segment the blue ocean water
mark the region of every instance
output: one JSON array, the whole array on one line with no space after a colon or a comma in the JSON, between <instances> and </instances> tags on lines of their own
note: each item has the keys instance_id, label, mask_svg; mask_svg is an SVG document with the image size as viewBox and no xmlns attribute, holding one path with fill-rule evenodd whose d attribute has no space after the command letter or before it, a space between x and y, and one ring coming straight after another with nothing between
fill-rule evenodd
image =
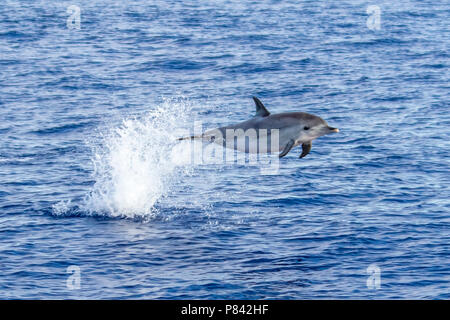
<instances>
[{"instance_id":1,"label":"blue ocean water","mask_svg":"<svg viewBox=\"0 0 450 320\"><path fill-rule=\"evenodd\" d=\"M0 7L0 297L4 299L109 299L324 299L450 299L450 152L449 79L450 3L446 1L194 1L31 1L5 0ZM258 96L271 112L302 111L320 115L341 132L315 140L311 154L300 160L296 149L281 160L279 175L262 175L258 167L239 164L189 164L185 146L171 141L198 121L211 128L249 119L255 112L251 96ZM367 22L371 14L366 11L371 4L379 7L379 29ZM71 5L80 8L80 29L75 28L77 20Z\"/></svg>"}]
</instances>

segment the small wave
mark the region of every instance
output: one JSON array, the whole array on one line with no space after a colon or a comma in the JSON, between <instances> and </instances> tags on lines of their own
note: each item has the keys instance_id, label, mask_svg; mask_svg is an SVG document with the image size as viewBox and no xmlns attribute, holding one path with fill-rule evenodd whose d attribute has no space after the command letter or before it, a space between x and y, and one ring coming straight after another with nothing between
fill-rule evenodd
<instances>
[{"instance_id":1,"label":"small wave","mask_svg":"<svg viewBox=\"0 0 450 320\"><path fill-rule=\"evenodd\" d=\"M32 38L32 35L31 35L21 32L14 30L10 30L12 31L1 32L0 34L0 38L14 38L12 39L21 38Z\"/></svg>"},{"instance_id":2,"label":"small wave","mask_svg":"<svg viewBox=\"0 0 450 320\"><path fill-rule=\"evenodd\" d=\"M279 71L283 70L283 65L280 63L263 64L249 63L241 63L241 64L230 66L222 67L221 69L228 73L232 74L239 73L243 73L254 74L262 72Z\"/></svg>"},{"instance_id":3,"label":"small wave","mask_svg":"<svg viewBox=\"0 0 450 320\"><path fill-rule=\"evenodd\" d=\"M336 42L334 44L338 45L351 46L365 48L363 47L380 46L385 46L390 45L388 46L399 45L406 45L412 42L413 41L408 40L404 40L399 38L374 38L376 39L366 40L359 40L361 39L353 40L348 40Z\"/></svg>"},{"instance_id":4,"label":"small wave","mask_svg":"<svg viewBox=\"0 0 450 320\"><path fill-rule=\"evenodd\" d=\"M34 157L32 156L28 156L24 155L20 156L10 156L12 157L5 156L1 156L0 154L0 165L21 165L29 163L31 164L34 159Z\"/></svg>"},{"instance_id":5,"label":"small wave","mask_svg":"<svg viewBox=\"0 0 450 320\"><path fill-rule=\"evenodd\" d=\"M406 97L408 96L386 96L382 97L375 97L370 100L373 102L391 102L408 101L414 99L414 96Z\"/></svg>"},{"instance_id":6,"label":"small wave","mask_svg":"<svg viewBox=\"0 0 450 320\"><path fill-rule=\"evenodd\" d=\"M420 67L426 68L437 69L443 69L447 67L448 66L442 63L436 63L434 64L425 64Z\"/></svg>"},{"instance_id":7,"label":"small wave","mask_svg":"<svg viewBox=\"0 0 450 320\"><path fill-rule=\"evenodd\" d=\"M94 122L89 121L87 122L69 123L67 124L56 126L45 128L40 129L32 131L31 132L31 133L36 134L51 134L70 131L85 127L90 125Z\"/></svg>"},{"instance_id":8,"label":"small wave","mask_svg":"<svg viewBox=\"0 0 450 320\"><path fill-rule=\"evenodd\" d=\"M173 60L164 60L148 62L141 64L139 70L141 71L160 70L176 71L179 70L200 70L205 69L216 66L216 63L212 61L198 61L190 60L192 61L180 60L175 59Z\"/></svg>"}]
</instances>

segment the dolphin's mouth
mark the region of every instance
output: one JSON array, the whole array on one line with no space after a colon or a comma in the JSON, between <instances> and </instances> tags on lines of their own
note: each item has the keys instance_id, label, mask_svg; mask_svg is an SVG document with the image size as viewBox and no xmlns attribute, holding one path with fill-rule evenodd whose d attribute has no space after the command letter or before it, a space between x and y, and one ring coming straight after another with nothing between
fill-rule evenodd
<instances>
[{"instance_id":1,"label":"dolphin's mouth","mask_svg":"<svg viewBox=\"0 0 450 320\"><path fill-rule=\"evenodd\" d=\"M333 132L337 132L335 133L339 132L339 129L338 128L328 127L329 130Z\"/></svg>"}]
</instances>

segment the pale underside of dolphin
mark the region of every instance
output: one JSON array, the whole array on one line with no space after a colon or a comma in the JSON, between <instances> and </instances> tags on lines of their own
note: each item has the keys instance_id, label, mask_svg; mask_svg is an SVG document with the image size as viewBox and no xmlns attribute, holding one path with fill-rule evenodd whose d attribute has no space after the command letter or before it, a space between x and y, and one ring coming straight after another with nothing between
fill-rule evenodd
<instances>
[{"instance_id":1,"label":"pale underside of dolphin","mask_svg":"<svg viewBox=\"0 0 450 320\"><path fill-rule=\"evenodd\" d=\"M304 157L310 152L313 140L321 136L340 131L336 128L330 127L325 120L317 116L302 112L290 112L274 114L270 113L258 98L252 97L256 105L256 113L254 117L246 121L231 125L207 131L200 135L181 138L177 140L198 139L216 143L225 147L248 153L267 153L280 152L279 157L284 157L293 148L301 144L302 146L302 152L300 158Z\"/></svg>"}]
</instances>

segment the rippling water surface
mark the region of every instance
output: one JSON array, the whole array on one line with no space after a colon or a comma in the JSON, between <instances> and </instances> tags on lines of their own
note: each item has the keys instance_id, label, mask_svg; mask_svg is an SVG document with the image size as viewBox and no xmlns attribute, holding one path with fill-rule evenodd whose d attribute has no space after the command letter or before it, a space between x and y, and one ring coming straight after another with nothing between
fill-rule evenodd
<instances>
[{"instance_id":1,"label":"rippling water surface","mask_svg":"<svg viewBox=\"0 0 450 320\"><path fill-rule=\"evenodd\" d=\"M450 151L449 80L450 6L448 1L233 1L77 1L81 14L81 30L67 28L69 1L5 1L0 8L0 298L145 298L254 299L371 298L450 299L450 218ZM297 149L281 160L279 175L262 175L258 167L234 163L192 165L186 145L172 141L199 121L210 128L248 119L255 113L251 95L259 96L271 112L302 111L319 115L342 131L315 141L311 154L301 160ZM368 5L378 5L381 11L380 30L370 30L366 22ZM380 279L379 289L373 289L371 279ZM80 273L80 284L71 281Z\"/></svg>"}]
</instances>

